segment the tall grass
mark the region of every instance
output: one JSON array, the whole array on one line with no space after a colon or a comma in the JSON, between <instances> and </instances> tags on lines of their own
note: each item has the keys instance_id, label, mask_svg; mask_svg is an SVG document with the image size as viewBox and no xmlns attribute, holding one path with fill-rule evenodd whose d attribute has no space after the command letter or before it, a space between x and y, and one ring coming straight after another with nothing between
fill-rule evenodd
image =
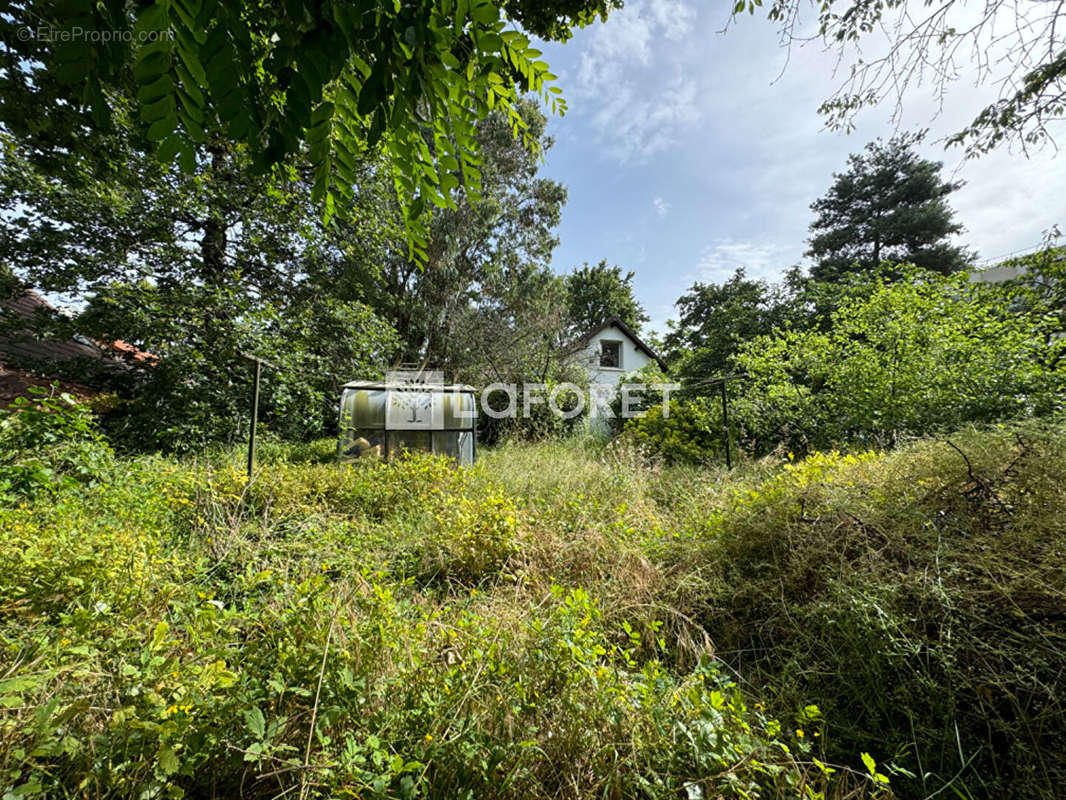
<instances>
[{"instance_id":1,"label":"tall grass","mask_svg":"<svg viewBox=\"0 0 1066 800\"><path fill-rule=\"evenodd\" d=\"M637 451L576 441L501 445L464 470L425 457L353 469L328 463L329 442L299 449L264 446L255 480L246 486L238 451L180 463L158 457L116 462L106 480L46 490L0 508L0 781L14 791L76 797L703 797L1057 797L1066 778L1062 666L1066 649L1064 429L1032 427L961 432L948 441L919 441L888 454L820 454L797 464L749 463L732 472L649 465Z\"/></svg>"},{"instance_id":2,"label":"tall grass","mask_svg":"<svg viewBox=\"0 0 1066 800\"><path fill-rule=\"evenodd\" d=\"M700 621L724 661L731 664L781 712L807 699L820 705L827 721L826 756L835 759L861 748L912 772L892 781L902 797L1061 797L1066 785L1066 759L1061 743L1066 735L1066 547L1066 439L1061 428L1030 427L964 432L943 440L916 442L891 454L817 455L766 480L742 482L719 513L710 515L701 533L675 548L667 570L678 578L670 603Z\"/></svg>"},{"instance_id":3,"label":"tall grass","mask_svg":"<svg viewBox=\"0 0 1066 800\"><path fill-rule=\"evenodd\" d=\"M296 465L273 453L249 486L231 454L182 464L157 457L116 463L104 484L52 489L0 509L0 638L0 781L11 796L100 797L499 797L821 797L831 768L809 760L809 745L751 701L708 652L681 672L668 667L672 641L650 641L605 605L638 575L638 540L636 522L613 491L637 477L559 447L541 449L541 456L567 453L599 472L584 486L514 493L508 482L536 474L534 450L505 449L468 471L423 457L359 470L315 463L302 452ZM863 773L831 788L832 795L882 794ZM569 530L588 546L552 555ZM640 518L655 518L654 502L641 501ZM579 481L578 472L558 472L559 481ZM523 460L530 468L499 466Z\"/></svg>"}]
</instances>

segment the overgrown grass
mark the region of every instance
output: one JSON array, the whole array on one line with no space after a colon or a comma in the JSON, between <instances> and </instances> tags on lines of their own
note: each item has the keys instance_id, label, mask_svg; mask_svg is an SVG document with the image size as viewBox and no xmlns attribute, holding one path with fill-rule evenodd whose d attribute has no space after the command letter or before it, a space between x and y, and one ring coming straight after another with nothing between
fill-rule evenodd
<instances>
[{"instance_id":1,"label":"overgrown grass","mask_svg":"<svg viewBox=\"0 0 1066 800\"><path fill-rule=\"evenodd\" d=\"M712 636L719 654L783 709L811 697L827 716L830 758L862 747L907 767L915 777L893 781L900 795L926 797L949 791L960 797L1060 797L1066 785L1066 759L1061 743L1066 735L1066 490L1066 439L1061 428L1032 426L963 433L942 440L917 442L890 454L817 455L769 479L736 485L732 497L691 540L676 548L670 570L679 576L710 577L687 585L681 579L670 603L695 617Z\"/></svg>"},{"instance_id":2,"label":"overgrown grass","mask_svg":"<svg viewBox=\"0 0 1066 800\"><path fill-rule=\"evenodd\" d=\"M463 471L428 458L349 469L326 463L332 445L263 448L257 479L246 487L237 451L181 463L156 457L115 462L103 485L58 485L0 510L0 783L59 797L654 797L887 797L883 773L898 796L1058 796L1064 783L1062 683L1066 629L1062 428L1032 428L962 433L952 442L919 442L888 455L821 455L789 467L761 461L734 472L648 466L627 449L563 442L499 447Z\"/></svg>"}]
</instances>

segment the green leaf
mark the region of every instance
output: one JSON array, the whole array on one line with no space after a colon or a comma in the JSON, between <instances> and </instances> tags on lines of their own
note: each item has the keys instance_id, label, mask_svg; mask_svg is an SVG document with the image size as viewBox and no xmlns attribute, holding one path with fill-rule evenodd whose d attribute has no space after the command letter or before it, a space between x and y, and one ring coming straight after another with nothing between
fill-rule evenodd
<instances>
[{"instance_id":1,"label":"green leaf","mask_svg":"<svg viewBox=\"0 0 1066 800\"><path fill-rule=\"evenodd\" d=\"M173 118L176 112L176 105L173 95L167 95L152 103L142 104L141 109L141 113L144 120L149 121L153 121L162 119Z\"/></svg>"},{"instance_id":2,"label":"green leaf","mask_svg":"<svg viewBox=\"0 0 1066 800\"><path fill-rule=\"evenodd\" d=\"M138 91L137 96L140 103L145 104L150 104L156 102L162 98L172 94L174 87L174 82L168 74L164 74L155 81L147 85L141 87Z\"/></svg>"},{"instance_id":3,"label":"green leaf","mask_svg":"<svg viewBox=\"0 0 1066 800\"><path fill-rule=\"evenodd\" d=\"M179 47L177 51L180 61L189 74L194 80L187 80L183 77L183 82L188 83L197 83L204 86L207 82L207 76L204 68L195 50Z\"/></svg>"},{"instance_id":4,"label":"green leaf","mask_svg":"<svg viewBox=\"0 0 1066 800\"><path fill-rule=\"evenodd\" d=\"M162 644L166 637L169 631L169 624L165 621L159 621L154 627L151 635L150 644L150 648L154 650Z\"/></svg>"},{"instance_id":5,"label":"green leaf","mask_svg":"<svg viewBox=\"0 0 1066 800\"><path fill-rule=\"evenodd\" d=\"M141 54L133 68L134 77L140 85L147 85L156 81L161 76L169 71L172 63L169 51L160 49Z\"/></svg>"},{"instance_id":6,"label":"green leaf","mask_svg":"<svg viewBox=\"0 0 1066 800\"><path fill-rule=\"evenodd\" d=\"M147 138L151 141L160 141L164 139L175 130L177 123L177 117L172 115L154 122L149 128L147 132Z\"/></svg>"},{"instance_id":7,"label":"green leaf","mask_svg":"<svg viewBox=\"0 0 1066 800\"><path fill-rule=\"evenodd\" d=\"M243 712L244 719L248 728L259 740L265 736L266 724L265 718L261 710L257 707L253 707Z\"/></svg>"},{"instance_id":8,"label":"green leaf","mask_svg":"<svg viewBox=\"0 0 1066 800\"><path fill-rule=\"evenodd\" d=\"M195 118L188 114L183 110L179 110L179 118L189 137L193 142L201 143L205 141L206 137L203 129L200 123Z\"/></svg>"},{"instance_id":9,"label":"green leaf","mask_svg":"<svg viewBox=\"0 0 1066 800\"><path fill-rule=\"evenodd\" d=\"M179 89L176 96L181 100L182 108L187 115L201 125L203 124L205 118L203 106L196 103L196 99L183 89Z\"/></svg>"},{"instance_id":10,"label":"green leaf","mask_svg":"<svg viewBox=\"0 0 1066 800\"><path fill-rule=\"evenodd\" d=\"M182 144L182 148L179 153L178 160L179 166L185 174L190 175L196 170L196 159L194 150L189 143L183 140Z\"/></svg>"},{"instance_id":11,"label":"green leaf","mask_svg":"<svg viewBox=\"0 0 1066 800\"><path fill-rule=\"evenodd\" d=\"M312 113L310 125L312 131L316 131L328 128L328 124L332 118L334 111L334 104L327 101L317 105Z\"/></svg>"},{"instance_id":12,"label":"green leaf","mask_svg":"<svg viewBox=\"0 0 1066 800\"><path fill-rule=\"evenodd\" d=\"M425 199L420 195L412 201L408 210L408 219L415 220L422 215L425 209Z\"/></svg>"},{"instance_id":13,"label":"green leaf","mask_svg":"<svg viewBox=\"0 0 1066 800\"><path fill-rule=\"evenodd\" d=\"M499 11L495 3L489 2L479 2L470 9L471 18L476 22L487 25L497 21L499 16Z\"/></svg>"},{"instance_id":14,"label":"green leaf","mask_svg":"<svg viewBox=\"0 0 1066 800\"><path fill-rule=\"evenodd\" d=\"M374 113L371 121L371 125L367 137L367 146L373 148L380 140L385 128L386 122L385 114L380 107Z\"/></svg>"},{"instance_id":15,"label":"green leaf","mask_svg":"<svg viewBox=\"0 0 1066 800\"><path fill-rule=\"evenodd\" d=\"M43 787L37 778L32 778L8 791L9 793L14 798L31 796L41 793Z\"/></svg>"},{"instance_id":16,"label":"green leaf","mask_svg":"<svg viewBox=\"0 0 1066 800\"><path fill-rule=\"evenodd\" d=\"M876 763L872 756L868 753L864 752L861 754L861 758L871 776L876 775Z\"/></svg>"},{"instance_id":17,"label":"green leaf","mask_svg":"<svg viewBox=\"0 0 1066 800\"><path fill-rule=\"evenodd\" d=\"M170 134L160 145L157 154L159 160L165 163L171 162L178 153L182 145L182 138L176 134Z\"/></svg>"},{"instance_id":18,"label":"green leaf","mask_svg":"<svg viewBox=\"0 0 1066 800\"><path fill-rule=\"evenodd\" d=\"M144 8L139 15L133 29L133 40L144 41L149 39L147 34L165 30L169 25L166 9L163 4L153 4Z\"/></svg>"},{"instance_id":19,"label":"green leaf","mask_svg":"<svg viewBox=\"0 0 1066 800\"><path fill-rule=\"evenodd\" d=\"M173 748L170 744L163 744L158 751L157 760L163 774L168 776L177 772L179 768L179 762L176 754Z\"/></svg>"},{"instance_id":20,"label":"green leaf","mask_svg":"<svg viewBox=\"0 0 1066 800\"><path fill-rule=\"evenodd\" d=\"M200 9L200 2L188 2L185 0L171 0L171 7L175 12L182 23L188 30L199 44L203 44L206 40L207 34L202 25L198 23L197 19Z\"/></svg>"},{"instance_id":21,"label":"green leaf","mask_svg":"<svg viewBox=\"0 0 1066 800\"><path fill-rule=\"evenodd\" d=\"M384 76L388 61L382 58L376 61L369 76L362 86L359 97L359 102L357 110L360 115L365 115L381 105L385 99L386 93L384 86Z\"/></svg>"}]
</instances>

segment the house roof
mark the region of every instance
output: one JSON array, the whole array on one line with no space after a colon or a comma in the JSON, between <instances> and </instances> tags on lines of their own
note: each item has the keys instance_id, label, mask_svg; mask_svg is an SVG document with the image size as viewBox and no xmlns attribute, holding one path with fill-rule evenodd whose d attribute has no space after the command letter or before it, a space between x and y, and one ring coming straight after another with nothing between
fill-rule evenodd
<instances>
[{"instance_id":1,"label":"house roof","mask_svg":"<svg viewBox=\"0 0 1066 800\"><path fill-rule=\"evenodd\" d=\"M648 357L657 362L661 369L665 372L667 368L665 362L652 348L642 341L633 329L619 317L616 315L609 318L599 325L589 330L575 341L571 348L576 351L586 346L594 336L609 328L614 327L622 331L633 343L637 349L645 353Z\"/></svg>"},{"instance_id":2,"label":"house roof","mask_svg":"<svg viewBox=\"0 0 1066 800\"><path fill-rule=\"evenodd\" d=\"M4 364L0 362L0 409L7 409L18 397L28 395L30 387L37 387L49 391L53 385L57 384L60 391L68 393L72 395L82 403L91 397L99 394L98 390L80 383L66 379L42 378L27 372L6 368Z\"/></svg>"},{"instance_id":3,"label":"house roof","mask_svg":"<svg viewBox=\"0 0 1066 800\"><path fill-rule=\"evenodd\" d=\"M27 331L11 336L0 336L0 355L10 360L51 361L68 361L76 359L91 359L104 362L110 367L125 368L128 361L152 364L158 361L157 357L120 340L105 343L78 336L66 340L38 338ZM32 289L25 289L20 294L0 301L0 306L25 320L32 320L39 309L55 309L52 305Z\"/></svg>"},{"instance_id":4,"label":"house roof","mask_svg":"<svg viewBox=\"0 0 1066 800\"><path fill-rule=\"evenodd\" d=\"M70 339L66 340L38 339L26 332L9 337L0 337L0 353L6 357L20 360L25 359L40 361L64 361L82 358L101 360L105 358L105 353L99 345L89 340ZM39 309L52 309L51 305L35 292L30 289L21 294L0 302L0 306L25 320L31 320Z\"/></svg>"}]
</instances>

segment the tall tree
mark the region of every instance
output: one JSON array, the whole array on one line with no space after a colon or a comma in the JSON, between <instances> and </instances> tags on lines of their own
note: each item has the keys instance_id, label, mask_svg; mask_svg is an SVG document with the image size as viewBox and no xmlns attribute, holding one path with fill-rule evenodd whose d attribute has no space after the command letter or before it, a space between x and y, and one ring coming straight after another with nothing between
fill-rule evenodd
<instances>
[{"instance_id":1,"label":"tall tree","mask_svg":"<svg viewBox=\"0 0 1066 800\"><path fill-rule=\"evenodd\" d=\"M359 281L346 289L353 298L364 298L394 326L400 338L400 357L406 361L423 361L476 382L481 376L495 381L500 364L491 365L482 356L494 351L497 343L509 341L514 326L541 327L551 317L561 317L561 303L549 266L558 238L556 232L566 198L566 187L538 174L540 160L513 138L506 116L493 113L480 123L476 134L482 158L482 189L477 201L461 196L456 207L436 214L429 228L425 265L410 259L403 237L403 214L388 186L368 180L356 194L367 213L352 214L336 223L340 238L360 242L365 255L370 254L368 270L353 274L342 261L331 263ZM524 121L543 153L552 143L546 132L547 119L533 100L525 99L518 105ZM383 235L369 243L365 230L372 219ZM495 329L486 329L479 317L495 319ZM553 307L533 321L532 309ZM558 338L558 324L550 338ZM511 348L513 356L524 351Z\"/></svg>"},{"instance_id":2,"label":"tall tree","mask_svg":"<svg viewBox=\"0 0 1066 800\"><path fill-rule=\"evenodd\" d=\"M247 404L241 350L257 352L286 368L270 375L272 390L264 397L268 422L297 436L328 430L337 380L372 375L393 360L427 360L462 380L514 380L555 371L554 350L564 325L565 299L561 281L549 267L566 190L560 183L538 176L539 159L515 139L505 114L492 113L478 125L483 190L476 201L466 197L433 217L424 265L409 257L403 210L381 158L361 161L358 191L327 226L312 202L309 171L300 167L259 174L244 148L218 139L204 153L191 177L153 158L139 130L118 117L110 134L84 124L4 139L7 151L0 173L1 205L12 223L0 233L0 257L15 265L20 276L39 288L91 301L80 321L83 334L131 341L162 357L160 363L126 388L129 432L153 442L153 425L166 432L164 446L232 436ZM533 100L520 102L524 123L543 149L550 146L545 117ZM93 148L73 146L80 135L92 138Z\"/></svg>"},{"instance_id":3,"label":"tall tree","mask_svg":"<svg viewBox=\"0 0 1066 800\"><path fill-rule=\"evenodd\" d=\"M947 274L966 268L973 258L965 249L948 243L949 236L963 231L945 198L963 184L943 180L940 175L942 163L921 158L913 149L920 137L913 135L900 135L884 143L879 141L868 144L863 153L850 155L848 171L834 175L834 182L826 195L811 205L817 219L811 223L808 255L816 261L810 273L816 280L836 280L855 271L871 272L877 270L883 261L912 263L926 270Z\"/></svg>"},{"instance_id":4,"label":"tall tree","mask_svg":"<svg viewBox=\"0 0 1066 800\"><path fill-rule=\"evenodd\" d=\"M621 267L609 265L605 259L591 267L587 262L581 267L576 268L565 277L569 325L573 333L580 333L590 329L612 317L617 316L638 334L642 325L650 319L641 305L635 298L632 282L635 275L632 271L624 273Z\"/></svg>"},{"instance_id":5,"label":"tall tree","mask_svg":"<svg viewBox=\"0 0 1066 800\"><path fill-rule=\"evenodd\" d=\"M739 268L730 279L720 284L696 282L676 303L680 319L669 322L670 332L663 338L664 352L674 374L690 385L721 375L731 370L733 357L743 343L757 336L769 334L777 327L798 316L797 293L804 280L795 269L789 272L783 284L770 284L765 281L747 278L744 268Z\"/></svg>"},{"instance_id":6,"label":"tall tree","mask_svg":"<svg viewBox=\"0 0 1066 800\"><path fill-rule=\"evenodd\" d=\"M245 148L220 139L209 143L192 176L155 159L138 130L117 114L110 133L75 127L65 134L47 127L39 136L2 136L5 157L0 165L0 210L6 219L0 257L27 284L79 300L86 308L72 323L82 335L109 341L121 339L151 351L158 359L153 366L125 372L115 386L127 400L112 421L132 444L180 449L236 435L247 416L247 351L263 355L283 368L270 374L264 398L264 417L275 429L294 436L321 435L335 422L334 404L340 381L381 370L391 358L394 344L392 329L356 298L338 298L330 283L316 280L332 261L331 275L362 268L333 238L310 199L310 184L297 169L255 173ZM79 135L91 136L92 148L70 144Z\"/></svg>"}]
</instances>

